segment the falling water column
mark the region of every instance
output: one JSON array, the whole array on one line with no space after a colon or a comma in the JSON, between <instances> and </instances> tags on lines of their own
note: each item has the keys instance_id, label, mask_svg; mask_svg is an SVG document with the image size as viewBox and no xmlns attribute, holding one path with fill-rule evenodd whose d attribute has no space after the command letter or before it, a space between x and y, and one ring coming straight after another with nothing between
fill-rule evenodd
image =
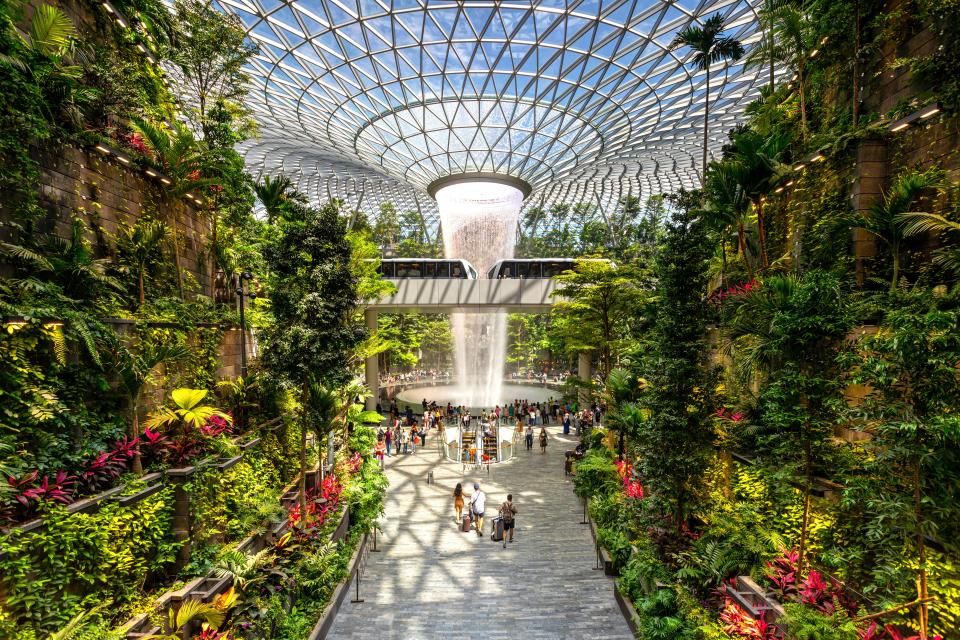
<instances>
[{"instance_id":1,"label":"falling water column","mask_svg":"<svg viewBox=\"0 0 960 640\"><path fill-rule=\"evenodd\" d=\"M497 260L513 257L516 228L524 195L519 188L497 181L474 180L454 182L441 187L435 192L443 233L446 258L465 259L473 265L480 278L486 278L489 270ZM458 392L469 406L488 409L500 402L506 353L506 313L451 313L454 334Z\"/></svg>"}]
</instances>

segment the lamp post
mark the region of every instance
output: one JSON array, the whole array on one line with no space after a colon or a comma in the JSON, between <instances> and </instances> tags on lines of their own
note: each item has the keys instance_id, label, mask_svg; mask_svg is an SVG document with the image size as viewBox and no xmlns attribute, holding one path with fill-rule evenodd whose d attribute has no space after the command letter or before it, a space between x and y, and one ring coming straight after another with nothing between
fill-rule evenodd
<instances>
[{"instance_id":1,"label":"lamp post","mask_svg":"<svg viewBox=\"0 0 960 640\"><path fill-rule=\"evenodd\" d=\"M250 282L254 276L248 271L243 271L239 278L239 285L236 290L239 302L240 328L241 368L240 376L242 385L247 385L247 365L246 342L245 303L246 298L255 298L256 294L249 291L249 283L247 286L247 292L244 291L244 282ZM245 409L244 402L241 400L237 409L241 429L245 428Z\"/></svg>"},{"instance_id":2,"label":"lamp post","mask_svg":"<svg viewBox=\"0 0 960 640\"><path fill-rule=\"evenodd\" d=\"M239 285L236 290L236 294L239 300L239 309L241 334L240 338L241 350L241 377L245 380L247 376L246 349L245 301L245 298L256 298L255 294L248 291L244 292L244 282L248 282L252 280L253 276L248 270L240 274Z\"/></svg>"}]
</instances>

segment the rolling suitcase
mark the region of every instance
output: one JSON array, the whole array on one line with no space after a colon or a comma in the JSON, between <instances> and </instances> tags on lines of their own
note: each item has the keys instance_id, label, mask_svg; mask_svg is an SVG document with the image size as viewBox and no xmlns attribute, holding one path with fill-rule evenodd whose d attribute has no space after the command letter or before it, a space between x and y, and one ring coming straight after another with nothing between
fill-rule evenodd
<instances>
[{"instance_id":1,"label":"rolling suitcase","mask_svg":"<svg viewBox=\"0 0 960 640\"><path fill-rule=\"evenodd\" d=\"M492 523L492 527L491 540L498 542L502 541L504 537L504 529L502 517L498 517L493 519Z\"/></svg>"},{"instance_id":2,"label":"rolling suitcase","mask_svg":"<svg viewBox=\"0 0 960 640\"><path fill-rule=\"evenodd\" d=\"M468 514L463 514L461 526L461 532L468 532L471 530L472 520L471 516Z\"/></svg>"}]
</instances>

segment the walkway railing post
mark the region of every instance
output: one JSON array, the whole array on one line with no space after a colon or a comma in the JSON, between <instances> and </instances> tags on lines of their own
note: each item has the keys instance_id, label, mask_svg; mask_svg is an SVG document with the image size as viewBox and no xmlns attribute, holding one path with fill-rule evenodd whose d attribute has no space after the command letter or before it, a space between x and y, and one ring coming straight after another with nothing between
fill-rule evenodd
<instances>
[{"instance_id":1,"label":"walkway railing post","mask_svg":"<svg viewBox=\"0 0 960 640\"><path fill-rule=\"evenodd\" d=\"M361 544L361 549L356 566L355 570L356 590L356 594L355 598L351 600L351 603L363 603L364 599L360 598L360 585L362 573L362 567L365 563L364 550L366 549L367 539L366 533Z\"/></svg>"},{"instance_id":2,"label":"walkway railing post","mask_svg":"<svg viewBox=\"0 0 960 640\"><path fill-rule=\"evenodd\" d=\"M580 524L590 524L587 518L588 502L588 498L584 496L583 501L583 518Z\"/></svg>"},{"instance_id":3,"label":"walkway railing post","mask_svg":"<svg viewBox=\"0 0 960 640\"><path fill-rule=\"evenodd\" d=\"M596 562L596 566L592 570L601 570L604 568L601 561L602 559L599 542L599 541L595 539Z\"/></svg>"}]
</instances>

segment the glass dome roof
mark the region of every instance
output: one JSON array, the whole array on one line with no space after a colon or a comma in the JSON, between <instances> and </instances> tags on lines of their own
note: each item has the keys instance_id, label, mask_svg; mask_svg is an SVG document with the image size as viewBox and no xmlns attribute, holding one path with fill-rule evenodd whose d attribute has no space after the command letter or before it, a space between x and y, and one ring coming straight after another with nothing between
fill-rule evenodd
<instances>
[{"instance_id":1,"label":"glass dome roof","mask_svg":"<svg viewBox=\"0 0 960 640\"><path fill-rule=\"evenodd\" d=\"M437 206L425 190L430 183L445 176L476 172L504 174L524 180L533 188L525 206L588 202L609 207L627 193L644 197L698 184L697 163L702 143L704 74L683 66L689 52L668 50L676 32L719 11L725 18L728 33L748 45L760 37L755 10L762 0L688 0L492 2L297 0L215 0L220 9L238 15L261 50L251 70L254 84L248 103L260 125L261 137L240 148L254 174L287 173L310 198L342 197L351 205L371 211L387 200L402 208L418 208L433 219ZM759 71L736 64L715 66L711 74L711 149L716 152L765 79Z\"/></svg>"}]
</instances>

